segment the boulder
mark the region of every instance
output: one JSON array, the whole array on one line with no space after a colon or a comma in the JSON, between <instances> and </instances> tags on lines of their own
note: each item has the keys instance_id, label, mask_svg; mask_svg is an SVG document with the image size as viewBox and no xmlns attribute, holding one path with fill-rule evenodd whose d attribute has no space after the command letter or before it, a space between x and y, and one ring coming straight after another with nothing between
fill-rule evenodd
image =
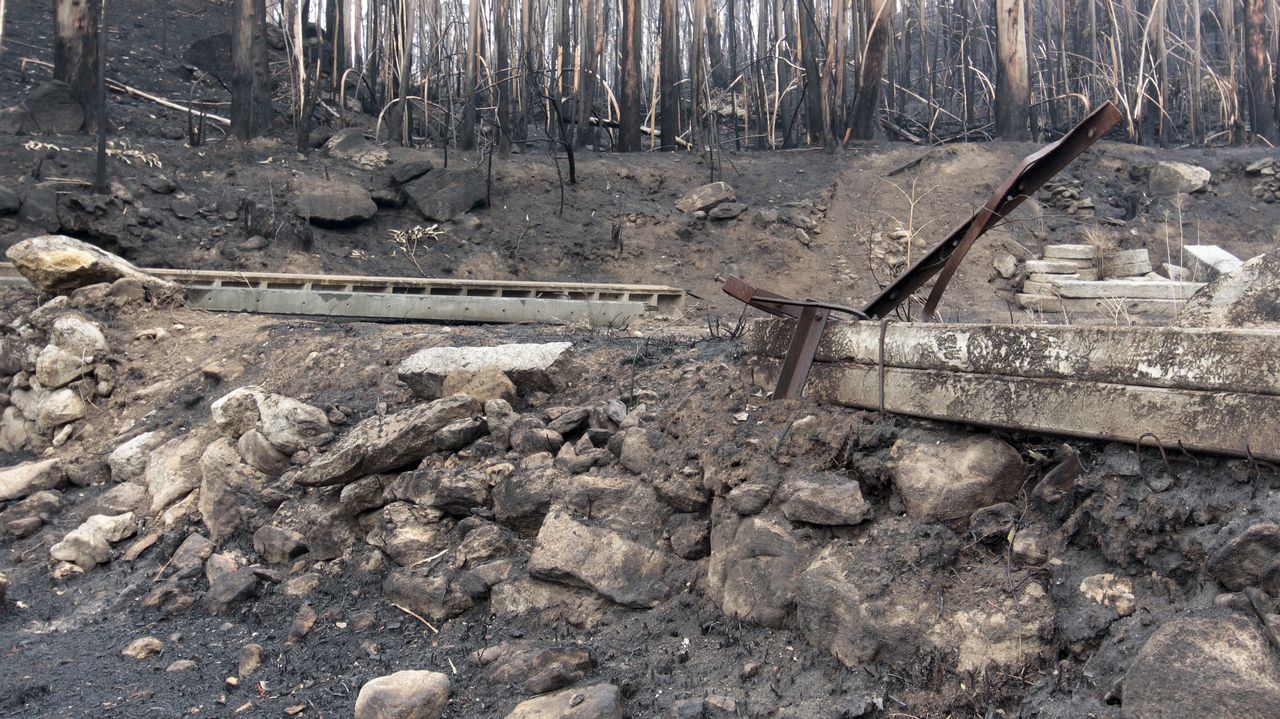
<instances>
[{"instance_id":1,"label":"boulder","mask_svg":"<svg viewBox=\"0 0 1280 719\"><path fill-rule=\"evenodd\" d=\"M263 434L257 430L253 429L243 434L236 443L236 448L240 456L246 464L267 475L277 476L283 473L290 465L290 456L282 452L269 442Z\"/></svg>"},{"instance_id":2,"label":"boulder","mask_svg":"<svg viewBox=\"0 0 1280 719\"><path fill-rule=\"evenodd\" d=\"M51 80L38 85L15 107L8 109L0 120L0 132L29 135L42 134L69 134L79 132L85 123L84 109L73 93L69 85L59 80Z\"/></svg>"},{"instance_id":3,"label":"boulder","mask_svg":"<svg viewBox=\"0 0 1280 719\"><path fill-rule=\"evenodd\" d=\"M228 438L218 438L200 456L200 493L196 501L196 509L209 529L209 537L216 542L224 542L244 525L261 504L261 495L266 483L266 476L242 460L236 448Z\"/></svg>"},{"instance_id":4,"label":"boulder","mask_svg":"<svg viewBox=\"0 0 1280 719\"><path fill-rule=\"evenodd\" d=\"M77 420L83 417L85 412L85 404L78 392L70 388L62 388L49 393L44 398L40 400L35 419L38 429L44 433L50 433L63 425Z\"/></svg>"},{"instance_id":5,"label":"boulder","mask_svg":"<svg viewBox=\"0 0 1280 719\"><path fill-rule=\"evenodd\" d=\"M711 209L708 213L708 217L713 220L723 220L734 219L746 211L747 205L735 202L724 202Z\"/></svg>"},{"instance_id":6,"label":"boulder","mask_svg":"<svg viewBox=\"0 0 1280 719\"><path fill-rule=\"evenodd\" d=\"M52 345L72 353L89 362L104 358L109 352L109 346L101 326L78 313L68 312L56 317L50 328L50 341Z\"/></svg>"},{"instance_id":7,"label":"boulder","mask_svg":"<svg viewBox=\"0 0 1280 719\"><path fill-rule=\"evenodd\" d=\"M493 514L502 523L528 529L537 529L551 506L572 491L572 477L559 469L551 467L521 469L501 477L492 489Z\"/></svg>"},{"instance_id":8,"label":"boulder","mask_svg":"<svg viewBox=\"0 0 1280 719\"><path fill-rule=\"evenodd\" d=\"M132 512L116 516L94 515L50 548L50 556L56 560L70 562L85 570L110 560L110 545L133 535L136 529Z\"/></svg>"},{"instance_id":9,"label":"boulder","mask_svg":"<svg viewBox=\"0 0 1280 719\"><path fill-rule=\"evenodd\" d=\"M391 162L388 151L365 138L362 130L358 128L345 128L338 131L325 143L324 150L329 156L348 161L360 168L368 170L376 170Z\"/></svg>"},{"instance_id":10,"label":"boulder","mask_svg":"<svg viewBox=\"0 0 1280 719\"><path fill-rule=\"evenodd\" d=\"M446 575L424 576L405 569L398 569L391 572L383 582L382 590L385 598L389 602L437 622L444 622L463 613L474 606L474 600L461 583Z\"/></svg>"},{"instance_id":11,"label":"boulder","mask_svg":"<svg viewBox=\"0 0 1280 719\"><path fill-rule=\"evenodd\" d=\"M327 444L333 437L332 428L325 411L287 396L269 393L259 386L244 386L236 389L213 402L210 408L215 425L229 437L240 438L255 431L278 452L287 455ZM258 457L264 461L271 457ZM260 439L256 437L250 443Z\"/></svg>"},{"instance_id":12,"label":"boulder","mask_svg":"<svg viewBox=\"0 0 1280 719\"><path fill-rule=\"evenodd\" d=\"M404 566L412 566L448 547L440 523L442 512L426 507L420 507L410 502L401 501L391 503L380 509L372 519L372 526L365 538L366 543L383 550L395 563Z\"/></svg>"},{"instance_id":13,"label":"boulder","mask_svg":"<svg viewBox=\"0 0 1280 719\"><path fill-rule=\"evenodd\" d=\"M291 455L296 452L322 446L330 442L334 435L326 413L321 409L282 395L268 394L258 400L259 423L257 428L268 442L283 454Z\"/></svg>"},{"instance_id":14,"label":"boulder","mask_svg":"<svg viewBox=\"0 0 1280 719\"><path fill-rule=\"evenodd\" d=\"M159 513L198 487L201 481L199 462L205 448L202 438L198 436L189 436L171 440L150 453L143 478L150 500L150 512Z\"/></svg>"},{"instance_id":15,"label":"boulder","mask_svg":"<svg viewBox=\"0 0 1280 719\"><path fill-rule=\"evenodd\" d=\"M417 462L438 449L435 434L454 420L480 415L481 404L470 396L456 395L415 406L395 414L371 417L358 424L325 452L314 459L298 473L295 482L305 486L322 486L345 483L363 476L400 469Z\"/></svg>"},{"instance_id":16,"label":"boulder","mask_svg":"<svg viewBox=\"0 0 1280 719\"><path fill-rule=\"evenodd\" d=\"M276 564L289 562L306 552L306 546L303 537L300 533L289 529L268 524L261 527L253 534L253 548L267 563Z\"/></svg>"},{"instance_id":17,"label":"boulder","mask_svg":"<svg viewBox=\"0 0 1280 719\"><path fill-rule=\"evenodd\" d=\"M40 491L56 489L63 485L66 480L60 458L52 458L41 461L25 463L10 467L0 468L0 503L23 498Z\"/></svg>"},{"instance_id":18,"label":"boulder","mask_svg":"<svg viewBox=\"0 0 1280 719\"><path fill-rule=\"evenodd\" d=\"M736 200L736 194L733 187L722 181L717 181L695 188L676 201L676 207L683 212L690 213L709 210L722 203Z\"/></svg>"},{"instance_id":19,"label":"boulder","mask_svg":"<svg viewBox=\"0 0 1280 719\"><path fill-rule=\"evenodd\" d=\"M1175 324L1182 327L1254 328L1280 328L1280 304L1275 300L1280 294L1280 250L1273 250L1245 262L1236 270L1224 274L1195 292L1178 315Z\"/></svg>"},{"instance_id":20,"label":"boulder","mask_svg":"<svg viewBox=\"0 0 1280 719\"><path fill-rule=\"evenodd\" d=\"M653 465L656 454L665 442L660 432L638 427L627 429L621 441L619 460L623 467L636 474L643 474Z\"/></svg>"},{"instance_id":21,"label":"boulder","mask_svg":"<svg viewBox=\"0 0 1280 719\"><path fill-rule=\"evenodd\" d=\"M1016 493L1024 480L1024 466L1016 449L994 436L962 434L948 432L925 434L916 439L900 438L891 449L893 479L910 516L928 522L967 517L977 509L1011 499Z\"/></svg>"},{"instance_id":22,"label":"boulder","mask_svg":"<svg viewBox=\"0 0 1280 719\"><path fill-rule=\"evenodd\" d=\"M472 662L483 668L480 680L489 685L516 685L528 694L541 694L563 688L583 679L594 666L590 650L578 645L545 645L534 642L516 641L501 644L474 652L471 656Z\"/></svg>"},{"instance_id":23,"label":"boulder","mask_svg":"<svg viewBox=\"0 0 1280 719\"><path fill-rule=\"evenodd\" d=\"M144 273L130 263L115 255L73 238L60 235L43 235L20 242L10 247L5 254L21 275L42 291L53 294L66 294L83 286L127 278L136 280L152 291L167 297L180 296L182 291L177 285Z\"/></svg>"},{"instance_id":24,"label":"boulder","mask_svg":"<svg viewBox=\"0 0 1280 719\"><path fill-rule=\"evenodd\" d=\"M1280 661L1254 620L1238 613L1224 616L1180 617L1168 621L1154 632L1128 666L1122 685L1122 712L1125 719L1181 719L1185 717L1231 717L1235 719L1270 719L1280 704Z\"/></svg>"},{"instance_id":25,"label":"boulder","mask_svg":"<svg viewBox=\"0 0 1280 719\"><path fill-rule=\"evenodd\" d=\"M787 523L764 517L739 518L718 502L713 508L713 522L710 539L711 553L708 568L708 593L727 616L768 627L782 627L793 610L797 577L808 561L810 550L802 541L795 537Z\"/></svg>"},{"instance_id":26,"label":"boulder","mask_svg":"<svg viewBox=\"0 0 1280 719\"><path fill-rule=\"evenodd\" d=\"M863 499L860 484L836 473L827 473L818 476L789 479L782 487L782 512L785 517L794 522L832 526L855 525L867 520L872 516L872 506Z\"/></svg>"},{"instance_id":27,"label":"boulder","mask_svg":"<svg viewBox=\"0 0 1280 719\"><path fill-rule=\"evenodd\" d=\"M225 87L229 87L232 82L232 38L230 32L221 32L198 39L191 43L183 53L183 63L213 77Z\"/></svg>"},{"instance_id":28,"label":"boulder","mask_svg":"<svg viewBox=\"0 0 1280 719\"><path fill-rule=\"evenodd\" d=\"M1229 591L1241 591L1249 587L1258 586L1270 567L1280 561L1280 525L1272 522L1259 522L1249 527L1226 543L1209 557L1207 568Z\"/></svg>"},{"instance_id":29,"label":"boulder","mask_svg":"<svg viewBox=\"0 0 1280 719\"><path fill-rule=\"evenodd\" d=\"M672 575L679 569L676 559L627 539L611 531L586 525L575 520L564 511L554 511L544 519L528 564L529 573L536 578L586 587L619 604L630 607L651 608L673 594L679 587Z\"/></svg>"},{"instance_id":30,"label":"boulder","mask_svg":"<svg viewBox=\"0 0 1280 719\"><path fill-rule=\"evenodd\" d=\"M557 392L565 388L571 379L572 365L572 342L554 342L539 344L509 344L490 347L438 347L421 350L402 361L397 368L397 376L419 396L429 400L442 396L445 379L452 374L465 372L477 373L483 370L495 369L504 373L516 386L525 391Z\"/></svg>"},{"instance_id":31,"label":"boulder","mask_svg":"<svg viewBox=\"0 0 1280 719\"><path fill-rule=\"evenodd\" d=\"M1211 179L1210 171L1200 166L1174 161L1162 161L1156 163L1151 169L1149 177L1149 189L1152 194L1159 197L1171 197L1179 193L1193 193L1207 189Z\"/></svg>"},{"instance_id":32,"label":"boulder","mask_svg":"<svg viewBox=\"0 0 1280 719\"><path fill-rule=\"evenodd\" d=\"M308 180L299 183L291 200L295 213L315 224L323 226L339 226L359 223L372 218L377 211L377 206L367 190L355 183L331 180L325 181Z\"/></svg>"},{"instance_id":33,"label":"boulder","mask_svg":"<svg viewBox=\"0 0 1280 719\"><path fill-rule=\"evenodd\" d=\"M164 443L164 434L153 431L141 434L119 445L108 456L107 460L112 479L117 482L128 482L142 477L146 469L150 452Z\"/></svg>"},{"instance_id":34,"label":"boulder","mask_svg":"<svg viewBox=\"0 0 1280 719\"><path fill-rule=\"evenodd\" d=\"M390 169L389 176L394 184L403 185L426 174L434 169L434 165L430 159L423 157L412 159L398 159Z\"/></svg>"},{"instance_id":35,"label":"boulder","mask_svg":"<svg viewBox=\"0 0 1280 719\"><path fill-rule=\"evenodd\" d=\"M92 372L93 365L82 356L50 344L43 348L37 358L35 376L40 385L47 389L58 389Z\"/></svg>"},{"instance_id":36,"label":"boulder","mask_svg":"<svg viewBox=\"0 0 1280 719\"><path fill-rule=\"evenodd\" d=\"M36 186L27 191L19 211L18 218L24 223L49 233L58 232L62 226L62 221L58 213L59 207L58 195L51 187Z\"/></svg>"},{"instance_id":37,"label":"boulder","mask_svg":"<svg viewBox=\"0 0 1280 719\"><path fill-rule=\"evenodd\" d=\"M484 174L476 170L441 169L429 172L403 185L402 190L409 205L425 219L440 222L451 220L486 202L488 193L487 183Z\"/></svg>"},{"instance_id":38,"label":"boulder","mask_svg":"<svg viewBox=\"0 0 1280 719\"><path fill-rule=\"evenodd\" d=\"M516 706L506 719L621 719L625 716L618 687L612 684L598 684L586 687L566 689L525 701Z\"/></svg>"},{"instance_id":39,"label":"boulder","mask_svg":"<svg viewBox=\"0 0 1280 719\"><path fill-rule=\"evenodd\" d=\"M448 703L450 692L449 678L443 673L416 670L403 670L367 681L360 689L355 706L355 719L439 719Z\"/></svg>"}]
</instances>

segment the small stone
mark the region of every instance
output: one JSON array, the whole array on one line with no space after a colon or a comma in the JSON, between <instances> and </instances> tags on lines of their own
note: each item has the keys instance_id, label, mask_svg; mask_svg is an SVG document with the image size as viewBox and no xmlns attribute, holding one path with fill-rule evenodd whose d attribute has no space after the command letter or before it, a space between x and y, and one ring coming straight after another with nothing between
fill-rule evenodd
<instances>
[{"instance_id":1,"label":"small stone","mask_svg":"<svg viewBox=\"0 0 1280 719\"><path fill-rule=\"evenodd\" d=\"M314 609L309 604L304 603L299 609L291 625L287 640L286 645L295 643L306 637L313 629L317 620L318 616Z\"/></svg>"},{"instance_id":2,"label":"small stone","mask_svg":"<svg viewBox=\"0 0 1280 719\"><path fill-rule=\"evenodd\" d=\"M183 659L175 661L166 667L165 672L170 673L174 673L186 671L196 668L199 665L195 661L187 659Z\"/></svg>"},{"instance_id":3,"label":"small stone","mask_svg":"<svg viewBox=\"0 0 1280 719\"><path fill-rule=\"evenodd\" d=\"M121 655L125 657L140 660L145 660L162 652L165 645L159 638L149 636L136 639L131 642L121 651Z\"/></svg>"},{"instance_id":4,"label":"small stone","mask_svg":"<svg viewBox=\"0 0 1280 719\"><path fill-rule=\"evenodd\" d=\"M261 664L264 652L264 648L260 644L252 643L246 645L241 649L238 660L238 666L237 673L240 678L246 678L253 674Z\"/></svg>"}]
</instances>

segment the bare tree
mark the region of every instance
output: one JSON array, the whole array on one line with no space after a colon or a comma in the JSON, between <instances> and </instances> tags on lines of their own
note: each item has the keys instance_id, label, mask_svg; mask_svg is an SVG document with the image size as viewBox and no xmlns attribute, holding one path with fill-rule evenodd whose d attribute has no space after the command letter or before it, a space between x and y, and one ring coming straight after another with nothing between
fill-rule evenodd
<instances>
[{"instance_id":1,"label":"bare tree","mask_svg":"<svg viewBox=\"0 0 1280 719\"><path fill-rule=\"evenodd\" d=\"M1267 69L1268 55L1265 36L1267 24L1266 11L1267 0L1242 0L1242 15L1245 37L1245 68L1250 116L1253 133L1273 142L1277 141L1277 128L1274 81Z\"/></svg>"},{"instance_id":2,"label":"bare tree","mask_svg":"<svg viewBox=\"0 0 1280 719\"><path fill-rule=\"evenodd\" d=\"M660 40L659 55L661 91L660 98L661 105L659 115L662 146L667 149L676 149L677 145L675 141L679 134L680 79L681 79L677 0L660 0Z\"/></svg>"}]
</instances>

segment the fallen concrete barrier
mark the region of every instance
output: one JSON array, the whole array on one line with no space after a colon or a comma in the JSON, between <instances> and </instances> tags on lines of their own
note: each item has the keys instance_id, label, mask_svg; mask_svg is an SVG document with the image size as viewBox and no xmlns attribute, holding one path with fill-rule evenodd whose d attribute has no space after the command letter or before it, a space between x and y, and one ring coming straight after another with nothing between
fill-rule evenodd
<instances>
[{"instance_id":1,"label":"fallen concrete barrier","mask_svg":"<svg viewBox=\"0 0 1280 719\"><path fill-rule=\"evenodd\" d=\"M1162 445L1218 453L1280 460L1280 330L1020 325L889 324L882 344L880 323L850 322L828 326L818 347L805 396L820 401L934 419L1064 435ZM754 323L746 338L748 361L762 386L771 387L790 340L790 322L767 320Z\"/></svg>"}]
</instances>

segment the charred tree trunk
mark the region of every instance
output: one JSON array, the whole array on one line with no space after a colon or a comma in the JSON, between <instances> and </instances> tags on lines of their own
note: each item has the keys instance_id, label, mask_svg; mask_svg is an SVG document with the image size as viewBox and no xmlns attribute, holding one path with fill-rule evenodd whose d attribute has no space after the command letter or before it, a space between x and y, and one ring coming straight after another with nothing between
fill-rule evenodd
<instances>
[{"instance_id":1,"label":"charred tree trunk","mask_svg":"<svg viewBox=\"0 0 1280 719\"><path fill-rule=\"evenodd\" d=\"M868 15L870 26L860 68L850 125L852 138L865 140L873 138L879 99L879 86L891 37L890 21L893 7L889 0L868 0Z\"/></svg>"},{"instance_id":2,"label":"charred tree trunk","mask_svg":"<svg viewBox=\"0 0 1280 719\"><path fill-rule=\"evenodd\" d=\"M96 99L99 65L98 36L100 0L55 0L54 67L54 78L68 83L73 95L83 107L85 118L85 129L96 129L99 116Z\"/></svg>"},{"instance_id":3,"label":"charred tree trunk","mask_svg":"<svg viewBox=\"0 0 1280 719\"><path fill-rule=\"evenodd\" d=\"M510 0L494 0L494 36L496 63L495 74L498 120L498 146L504 154L510 149L513 120L511 107L512 89L513 83L510 56Z\"/></svg>"},{"instance_id":4,"label":"charred tree trunk","mask_svg":"<svg viewBox=\"0 0 1280 719\"><path fill-rule=\"evenodd\" d=\"M801 0L798 7L801 38L801 58L805 76L805 101L806 123L811 142L819 142L828 147L833 145L830 131L825 122L826 84L822 82L818 57L821 50L819 33L813 0Z\"/></svg>"},{"instance_id":5,"label":"charred tree trunk","mask_svg":"<svg viewBox=\"0 0 1280 719\"><path fill-rule=\"evenodd\" d=\"M479 96L478 90L481 85L480 70L480 59L482 55L481 8L481 0L470 0L469 7L468 39L466 45L466 57L464 67L464 107L460 143L461 149L471 149L476 146Z\"/></svg>"},{"instance_id":6,"label":"charred tree trunk","mask_svg":"<svg viewBox=\"0 0 1280 719\"><path fill-rule=\"evenodd\" d=\"M677 148L676 139L679 135L680 77L680 60L677 0L660 0L660 57L661 105L659 114L662 148L672 150Z\"/></svg>"},{"instance_id":7,"label":"charred tree trunk","mask_svg":"<svg viewBox=\"0 0 1280 719\"><path fill-rule=\"evenodd\" d=\"M1245 71L1247 90L1247 102L1254 134L1273 142L1277 141L1277 124L1275 114L1273 81L1267 68L1266 25L1266 0L1243 0L1242 15L1244 33Z\"/></svg>"},{"instance_id":8,"label":"charred tree trunk","mask_svg":"<svg viewBox=\"0 0 1280 719\"><path fill-rule=\"evenodd\" d=\"M642 18L642 0L622 0L621 34L621 93L619 149L623 152L635 152L641 150L641 95L642 91L641 64L643 23Z\"/></svg>"},{"instance_id":9,"label":"charred tree trunk","mask_svg":"<svg viewBox=\"0 0 1280 719\"><path fill-rule=\"evenodd\" d=\"M996 7L997 54L998 60L996 102L996 131L1001 138L1016 140L1029 139L1029 113L1030 91L1028 69L1025 7L1025 0L997 0Z\"/></svg>"},{"instance_id":10,"label":"charred tree trunk","mask_svg":"<svg viewBox=\"0 0 1280 719\"><path fill-rule=\"evenodd\" d=\"M272 109L266 51L266 19L265 0L236 0L233 19L232 44L233 75L231 88L232 98L230 117L232 134L241 141L247 141L266 129L270 124Z\"/></svg>"}]
</instances>

